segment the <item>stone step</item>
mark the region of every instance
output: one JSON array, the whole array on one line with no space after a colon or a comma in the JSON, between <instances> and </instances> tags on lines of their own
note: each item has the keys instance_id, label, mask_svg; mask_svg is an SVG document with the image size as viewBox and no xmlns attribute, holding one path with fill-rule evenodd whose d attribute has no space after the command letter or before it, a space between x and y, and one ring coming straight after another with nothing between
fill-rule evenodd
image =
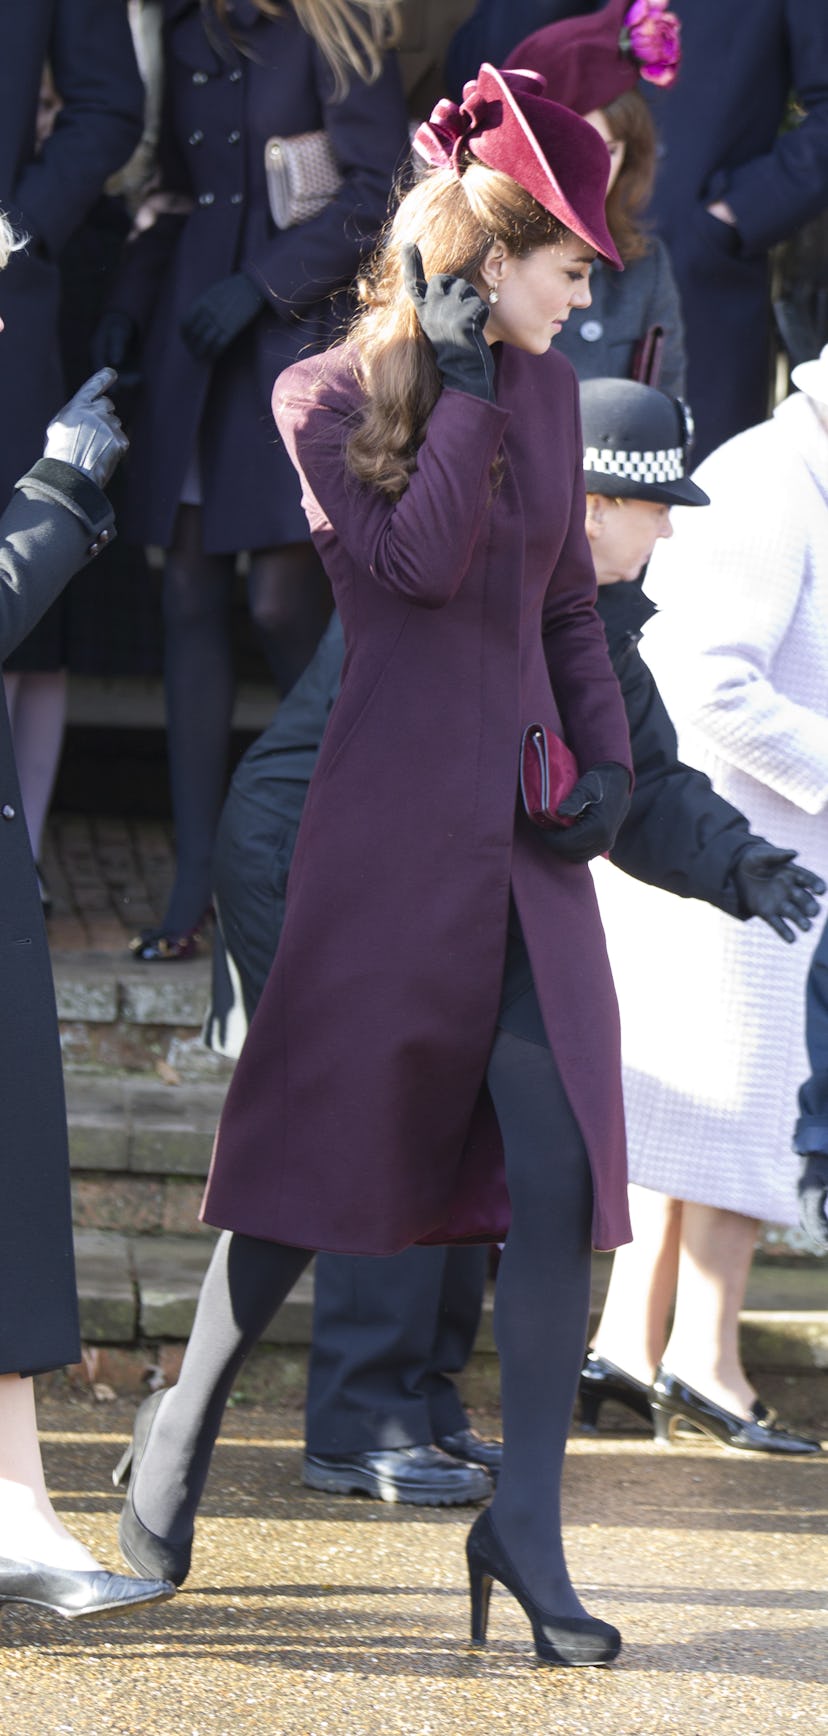
<instances>
[{"instance_id":1,"label":"stone step","mask_svg":"<svg viewBox=\"0 0 828 1736\"><path fill-rule=\"evenodd\" d=\"M201 1280L211 1254L212 1235L205 1231L194 1237L154 1236L79 1230L76 1240L82 1333L87 1345L142 1346L142 1353L152 1362L163 1343L180 1345L190 1331ZM742 1319L745 1362L750 1369L811 1372L828 1369L828 1292L826 1263L816 1258L795 1263L757 1259L752 1270ZM312 1270L301 1278L263 1337L266 1344L306 1348L310 1341L313 1286ZM593 1265L592 1318L596 1318L605 1293L612 1257L598 1254ZM479 1354L493 1354L491 1285L476 1348Z\"/></svg>"},{"instance_id":2,"label":"stone step","mask_svg":"<svg viewBox=\"0 0 828 1736\"><path fill-rule=\"evenodd\" d=\"M226 1078L231 1070L228 1063L205 1048L200 1037L210 993L210 961L206 955L175 965L137 966L124 954L80 952L55 955L53 965L64 1068L72 1072L148 1072L171 1067L181 1079Z\"/></svg>"}]
</instances>

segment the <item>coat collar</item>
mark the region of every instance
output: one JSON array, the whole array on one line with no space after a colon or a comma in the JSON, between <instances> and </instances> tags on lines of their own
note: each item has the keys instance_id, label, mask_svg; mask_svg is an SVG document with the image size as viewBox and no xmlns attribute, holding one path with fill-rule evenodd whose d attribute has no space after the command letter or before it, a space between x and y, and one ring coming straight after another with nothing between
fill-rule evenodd
<instances>
[{"instance_id":1,"label":"coat collar","mask_svg":"<svg viewBox=\"0 0 828 1736\"><path fill-rule=\"evenodd\" d=\"M630 637L638 638L646 624L657 611L656 606L646 595L638 582L620 581L612 584L599 586L597 596L597 610L603 622L611 655L612 657Z\"/></svg>"}]
</instances>

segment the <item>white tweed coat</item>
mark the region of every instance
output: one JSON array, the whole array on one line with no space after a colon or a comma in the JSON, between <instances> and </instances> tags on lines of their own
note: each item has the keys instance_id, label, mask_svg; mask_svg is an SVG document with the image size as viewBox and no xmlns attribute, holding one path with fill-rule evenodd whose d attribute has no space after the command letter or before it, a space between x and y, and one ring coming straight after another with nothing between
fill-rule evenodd
<instances>
[{"instance_id":1,"label":"white tweed coat","mask_svg":"<svg viewBox=\"0 0 828 1736\"><path fill-rule=\"evenodd\" d=\"M783 403L769 422L735 437L700 465L696 479L711 497L711 507L673 511L674 540L658 544L646 585L661 612L647 627L642 648L678 729L681 758L707 771L717 790L747 814L756 833L798 850L805 865L828 877L828 435L808 400L798 394ZM787 947L760 920L741 923L707 906L644 886L602 861L594 868L621 1010L631 1180L671 1195L786 1224L797 1221L797 1160L790 1151L798 1085L809 1070L804 1043L804 985L820 925Z\"/></svg>"}]
</instances>

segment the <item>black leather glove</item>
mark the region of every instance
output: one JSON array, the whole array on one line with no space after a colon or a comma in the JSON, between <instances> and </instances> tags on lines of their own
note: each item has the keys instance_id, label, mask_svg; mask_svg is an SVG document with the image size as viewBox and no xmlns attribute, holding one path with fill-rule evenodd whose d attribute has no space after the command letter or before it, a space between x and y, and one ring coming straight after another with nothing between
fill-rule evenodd
<instances>
[{"instance_id":1,"label":"black leather glove","mask_svg":"<svg viewBox=\"0 0 828 1736\"><path fill-rule=\"evenodd\" d=\"M802 1227L813 1243L824 1251L828 1251L828 1217L826 1213L828 1198L828 1155L821 1153L810 1153L802 1159L802 1167L798 1188L800 1207L800 1220Z\"/></svg>"},{"instance_id":2,"label":"black leather glove","mask_svg":"<svg viewBox=\"0 0 828 1736\"><path fill-rule=\"evenodd\" d=\"M631 784L629 772L617 763L609 762L594 766L580 778L569 795L555 810L560 817L573 817L573 824L565 829L550 829L543 832L544 840L556 855L578 863L585 863L610 849L629 807Z\"/></svg>"},{"instance_id":3,"label":"black leather glove","mask_svg":"<svg viewBox=\"0 0 828 1736\"><path fill-rule=\"evenodd\" d=\"M48 424L44 456L65 462L88 475L100 488L104 488L129 443L110 400L105 394L117 377L112 369L102 369L90 378Z\"/></svg>"},{"instance_id":4,"label":"black leather glove","mask_svg":"<svg viewBox=\"0 0 828 1736\"><path fill-rule=\"evenodd\" d=\"M265 304L265 297L245 272L236 272L212 285L193 300L181 323L181 333L193 355L199 360L215 360L255 318Z\"/></svg>"},{"instance_id":5,"label":"black leather glove","mask_svg":"<svg viewBox=\"0 0 828 1736\"><path fill-rule=\"evenodd\" d=\"M825 881L804 867L794 865L796 852L776 847L762 839L754 839L743 850L732 871L732 876L744 915L762 917L782 940L792 943L797 936L787 924L791 922L806 933L820 910L813 894L822 895L826 890Z\"/></svg>"},{"instance_id":6,"label":"black leather glove","mask_svg":"<svg viewBox=\"0 0 828 1736\"><path fill-rule=\"evenodd\" d=\"M138 363L139 341L138 326L131 316L119 309L113 308L104 313L91 339L90 348L91 361L96 369L108 368L116 370L118 376L117 387L123 389L133 388L139 384L141 375Z\"/></svg>"},{"instance_id":7,"label":"black leather glove","mask_svg":"<svg viewBox=\"0 0 828 1736\"><path fill-rule=\"evenodd\" d=\"M415 243L403 243L402 263L405 288L414 304L420 326L433 349L443 385L489 401L494 401L494 358L483 334L490 310L467 279L439 273L426 282L420 251Z\"/></svg>"}]
</instances>

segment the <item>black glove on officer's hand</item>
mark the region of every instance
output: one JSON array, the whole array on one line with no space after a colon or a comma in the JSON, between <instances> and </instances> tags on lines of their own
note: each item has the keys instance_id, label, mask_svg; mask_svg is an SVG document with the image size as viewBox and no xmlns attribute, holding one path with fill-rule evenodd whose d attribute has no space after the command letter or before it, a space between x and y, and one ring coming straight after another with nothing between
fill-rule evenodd
<instances>
[{"instance_id":1,"label":"black glove on officer's hand","mask_svg":"<svg viewBox=\"0 0 828 1736\"><path fill-rule=\"evenodd\" d=\"M629 807L631 784L629 772L619 764L609 762L594 766L580 778L569 795L555 810L560 817L574 817L571 827L544 831L544 840L556 855L578 863L585 863L610 849Z\"/></svg>"},{"instance_id":2,"label":"black glove on officer's hand","mask_svg":"<svg viewBox=\"0 0 828 1736\"><path fill-rule=\"evenodd\" d=\"M821 1153L810 1153L802 1159L802 1167L798 1188L800 1207L800 1220L802 1227L813 1243L824 1251L828 1251L828 1217L825 1212L828 1199L828 1155Z\"/></svg>"},{"instance_id":3,"label":"black glove on officer's hand","mask_svg":"<svg viewBox=\"0 0 828 1736\"><path fill-rule=\"evenodd\" d=\"M264 306L266 298L246 273L241 271L216 282L194 299L181 322L181 333L193 355L199 360L215 360L255 318Z\"/></svg>"},{"instance_id":4,"label":"black glove on officer's hand","mask_svg":"<svg viewBox=\"0 0 828 1736\"><path fill-rule=\"evenodd\" d=\"M104 368L91 377L48 424L44 457L62 461L87 474L103 489L129 444L110 399L103 394L115 383L116 375L112 369Z\"/></svg>"},{"instance_id":5,"label":"black glove on officer's hand","mask_svg":"<svg viewBox=\"0 0 828 1736\"><path fill-rule=\"evenodd\" d=\"M433 349L443 385L489 401L494 401L494 358L482 332L490 312L472 284L465 278L439 273L426 282L420 251L415 243L403 243L402 265L405 288L414 305L420 326Z\"/></svg>"},{"instance_id":6,"label":"black glove on officer's hand","mask_svg":"<svg viewBox=\"0 0 828 1736\"><path fill-rule=\"evenodd\" d=\"M743 913L749 916L760 916L783 941L793 942L797 936L787 924L791 922L806 933L820 911L813 894L821 895L827 890L824 881L815 874L800 866L794 866L796 852L779 848L760 838L749 843L736 862L732 874Z\"/></svg>"},{"instance_id":7,"label":"black glove on officer's hand","mask_svg":"<svg viewBox=\"0 0 828 1736\"><path fill-rule=\"evenodd\" d=\"M91 361L96 369L113 368L118 374L117 386L121 389L132 389L139 384L141 376L138 364L139 332L137 324L130 315L114 307L104 313L92 337L90 348Z\"/></svg>"}]
</instances>

